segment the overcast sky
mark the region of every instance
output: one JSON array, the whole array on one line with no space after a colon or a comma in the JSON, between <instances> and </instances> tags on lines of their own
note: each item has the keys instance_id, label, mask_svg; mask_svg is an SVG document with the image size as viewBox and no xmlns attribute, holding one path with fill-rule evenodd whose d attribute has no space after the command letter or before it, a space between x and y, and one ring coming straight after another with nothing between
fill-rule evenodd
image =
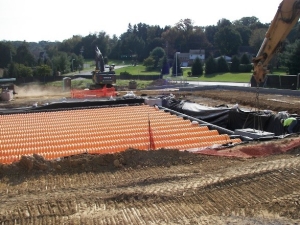
<instances>
[{"instance_id":1,"label":"overcast sky","mask_svg":"<svg viewBox=\"0 0 300 225\"><path fill-rule=\"evenodd\" d=\"M62 41L76 35L86 36L91 33L97 33L103 31L112 37L113 34L119 35L126 32L129 23L133 24L143 23L150 25L160 25L162 28L167 25L173 26L182 19L191 19L195 26L201 26L216 25L218 21L223 18L233 21L246 17L256 16L263 23L270 23L274 17L281 0L253 0L249 1L241 0L206 0L174 1L154 0L150 1L132 0L116 0L112 1L106 0L86 0L82 1L60 0L41 1L35 0L0 0L0 40L36 42L41 41Z\"/></svg>"}]
</instances>

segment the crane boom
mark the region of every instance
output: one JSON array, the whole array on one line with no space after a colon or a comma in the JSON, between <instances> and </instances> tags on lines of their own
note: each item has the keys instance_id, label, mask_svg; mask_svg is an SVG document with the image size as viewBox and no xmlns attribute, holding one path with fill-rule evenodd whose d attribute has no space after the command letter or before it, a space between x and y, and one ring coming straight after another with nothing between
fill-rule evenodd
<instances>
[{"instance_id":1,"label":"crane boom","mask_svg":"<svg viewBox=\"0 0 300 225\"><path fill-rule=\"evenodd\" d=\"M282 43L295 25L298 21L300 16L300 0L283 0L280 4L274 18L271 23L265 35L265 37L256 57L252 60L254 68L253 76L258 84L264 81L266 74L268 73L267 66L270 61L276 52L276 51L280 49Z\"/></svg>"}]
</instances>

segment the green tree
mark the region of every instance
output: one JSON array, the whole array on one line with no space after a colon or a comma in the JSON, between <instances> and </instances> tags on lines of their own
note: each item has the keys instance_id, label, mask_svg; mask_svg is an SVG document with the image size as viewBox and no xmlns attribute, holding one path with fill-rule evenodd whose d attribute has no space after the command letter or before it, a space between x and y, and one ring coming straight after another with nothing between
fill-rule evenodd
<instances>
[{"instance_id":1,"label":"green tree","mask_svg":"<svg viewBox=\"0 0 300 225\"><path fill-rule=\"evenodd\" d=\"M154 48L150 53L150 56L154 59L154 63L153 68L158 68L159 65L158 64L160 59L164 57L165 56L165 52L163 48L159 47Z\"/></svg>"},{"instance_id":2,"label":"green tree","mask_svg":"<svg viewBox=\"0 0 300 225\"><path fill-rule=\"evenodd\" d=\"M241 58L240 61L239 71L242 72L251 72L252 68L251 62L249 58L249 55L245 53L244 53Z\"/></svg>"},{"instance_id":3,"label":"green tree","mask_svg":"<svg viewBox=\"0 0 300 225\"><path fill-rule=\"evenodd\" d=\"M253 17L243 17L240 19L233 22L234 26L235 25L241 26L240 25L250 28L248 29L255 29L257 26L257 24L260 24L259 19L257 17L251 16Z\"/></svg>"},{"instance_id":4,"label":"green tree","mask_svg":"<svg viewBox=\"0 0 300 225\"><path fill-rule=\"evenodd\" d=\"M136 33L130 32L126 32L128 33L125 33L120 36L119 45L119 51L121 55L129 57L127 58L129 59L133 59L133 57L139 61L141 61L147 57L148 56L149 56L150 52L146 51L145 48L145 42L142 38L138 37Z\"/></svg>"},{"instance_id":5,"label":"green tree","mask_svg":"<svg viewBox=\"0 0 300 225\"><path fill-rule=\"evenodd\" d=\"M240 61L238 57L237 56L233 56L231 61L230 72L235 73L239 72Z\"/></svg>"},{"instance_id":6,"label":"green tree","mask_svg":"<svg viewBox=\"0 0 300 225\"><path fill-rule=\"evenodd\" d=\"M15 63L11 63L9 67L9 77L22 78L29 77L33 76L33 72L31 68L26 66L22 64Z\"/></svg>"},{"instance_id":7,"label":"green tree","mask_svg":"<svg viewBox=\"0 0 300 225\"><path fill-rule=\"evenodd\" d=\"M219 57L217 61L217 72L225 73L229 71L229 67L224 57Z\"/></svg>"},{"instance_id":8,"label":"green tree","mask_svg":"<svg viewBox=\"0 0 300 225\"><path fill-rule=\"evenodd\" d=\"M193 62L191 70L192 74L192 76L199 76L203 75L203 65L199 57L196 57L195 61Z\"/></svg>"},{"instance_id":9,"label":"green tree","mask_svg":"<svg viewBox=\"0 0 300 225\"><path fill-rule=\"evenodd\" d=\"M172 70L172 74L173 76L177 76L182 75L182 71L181 64L179 57L176 57L176 54L175 54L173 62Z\"/></svg>"},{"instance_id":10,"label":"green tree","mask_svg":"<svg viewBox=\"0 0 300 225\"><path fill-rule=\"evenodd\" d=\"M218 67L216 60L211 56L209 56L206 61L205 64L205 72L206 76L208 74L212 74L217 72L217 65Z\"/></svg>"},{"instance_id":11,"label":"green tree","mask_svg":"<svg viewBox=\"0 0 300 225\"><path fill-rule=\"evenodd\" d=\"M206 38L211 45L215 45L214 37L218 30L218 27L216 26L206 26L205 29L205 34Z\"/></svg>"},{"instance_id":12,"label":"green tree","mask_svg":"<svg viewBox=\"0 0 300 225\"><path fill-rule=\"evenodd\" d=\"M164 57L162 59L162 64L161 75L168 75L170 72L170 70L166 55L164 55Z\"/></svg>"},{"instance_id":13,"label":"green tree","mask_svg":"<svg viewBox=\"0 0 300 225\"><path fill-rule=\"evenodd\" d=\"M155 61L152 57L152 56L147 57L149 58L144 59L143 64L146 68L148 71L153 69L153 68Z\"/></svg>"},{"instance_id":14,"label":"green tree","mask_svg":"<svg viewBox=\"0 0 300 225\"><path fill-rule=\"evenodd\" d=\"M211 47L212 45L208 40L206 36L203 28L202 27L194 26L193 31L189 36L187 42L188 50L193 49L204 49L208 47Z\"/></svg>"},{"instance_id":15,"label":"green tree","mask_svg":"<svg viewBox=\"0 0 300 225\"><path fill-rule=\"evenodd\" d=\"M220 29L221 28L228 27L232 25L231 21L227 20L229 19L221 18L223 19L220 19L217 23L218 28Z\"/></svg>"},{"instance_id":16,"label":"green tree","mask_svg":"<svg viewBox=\"0 0 300 225\"><path fill-rule=\"evenodd\" d=\"M267 30L267 28L261 28L253 30L249 40L249 45L253 48L255 52L258 52L262 44L266 34Z\"/></svg>"},{"instance_id":17,"label":"green tree","mask_svg":"<svg viewBox=\"0 0 300 225\"><path fill-rule=\"evenodd\" d=\"M61 74L64 74L70 72L71 62L68 57L67 53L63 52L59 52L55 57L54 56L52 60L53 66L54 74L57 74L57 72L61 72Z\"/></svg>"},{"instance_id":18,"label":"green tree","mask_svg":"<svg viewBox=\"0 0 300 225\"><path fill-rule=\"evenodd\" d=\"M300 38L300 23L298 22L296 26L294 26L286 38L286 42L287 41L291 43L294 43L296 40Z\"/></svg>"},{"instance_id":19,"label":"green tree","mask_svg":"<svg viewBox=\"0 0 300 225\"><path fill-rule=\"evenodd\" d=\"M10 63L11 63L13 55L15 54L15 50L11 44L10 42L0 42L0 53L1 51L0 58L0 68L7 68L9 64Z\"/></svg>"},{"instance_id":20,"label":"green tree","mask_svg":"<svg viewBox=\"0 0 300 225\"><path fill-rule=\"evenodd\" d=\"M15 60L13 60L17 63L22 64L26 66L33 67L35 65L35 61L34 57L31 53L28 48L28 43L25 42L25 41L17 48L16 53Z\"/></svg>"},{"instance_id":21,"label":"green tree","mask_svg":"<svg viewBox=\"0 0 300 225\"><path fill-rule=\"evenodd\" d=\"M251 63L251 62L249 58L248 54L244 53L241 58L240 60L240 64L245 64L246 65Z\"/></svg>"},{"instance_id":22,"label":"green tree","mask_svg":"<svg viewBox=\"0 0 300 225\"><path fill-rule=\"evenodd\" d=\"M82 45L82 37L77 35L73 35L73 37L65 40L61 43L58 46L58 50L61 51L69 53L73 53L75 52L79 54L80 48Z\"/></svg>"},{"instance_id":23,"label":"green tree","mask_svg":"<svg viewBox=\"0 0 300 225\"><path fill-rule=\"evenodd\" d=\"M249 46L249 41L252 33L251 29L247 26L240 25L236 25L235 28L235 30L239 32L240 35L242 40L242 44L240 45L245 46Z\"/></svg>"},{"instance_id":24,"label":"green tree","mask_svg":"<svg viewBox=\"0 0 300 225\"><path fill-rule=\"evenodd\" d=\"M5 77L10 78L16 77L15 76L17 72L15 71L17 71L16 67L16 63L12 62L9 64L8 71Z\"/></svg>"},{"instance_id":25,"label":"green tree","mask_svg":"<svg viewBox=\"0 0 300 225\"><path fill-rule=\"evenodd\" d=\"M50 67L49 66L44 64L44 65L37 66L35 72L34 70L34 75L36 76L40 76L44 77L45 76L49 76L51 75L51 71L52 71Z\"/></svg>"},{"instance_id":26,"label":"green tree","mask_svg":"<svg viewBox=\"0 0 300 225\"><path fill-rule=\"evenodd\" d=\"M288 67L289 74L295 75L296 74L300 73L300 40L298 39L293 43L286 46L286 50L283 54L283 57L285 65Z\"/></svg>"},{"instance_id":27,"label":"green tree","mask_svg":"<svg viewBox=\"0 0 300 225\"><path fill-rule=\"evenodd\" d=\"M238 32L230 26L227 26L220 29L219 30L215 35L215 42L218 48L220 49L221 53L221 54L226 55L233 56L231 55L237 54L237 52L242 43L242 40L240 35L239 32Z\"/></svg>"}]
</instances>

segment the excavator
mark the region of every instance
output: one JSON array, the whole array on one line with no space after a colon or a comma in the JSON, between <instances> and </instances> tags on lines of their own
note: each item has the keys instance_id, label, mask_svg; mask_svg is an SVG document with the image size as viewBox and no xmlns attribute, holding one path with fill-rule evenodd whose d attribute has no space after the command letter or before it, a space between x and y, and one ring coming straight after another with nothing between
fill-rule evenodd
<instances>
[{"instance_id":1,"label":"excavator","mask_svg":"<svg viewBox=\"0 0 300 225\"><path fill-rule=\"evenodd\" d=\"M116 75L114 70L114 66L109 66L109 71L106 72L105 69L104 60L101 52L97 46L96 45L95 52L95 60L96 66L94 71L92 71L92 76L93 84L88 88L91 90L107 88L111 88L116 86L114 86L116 83Z\"/></svg>"},{"instance_id":2,"label":"excavator","mask_svg":"<svg viewBox=\"0 0 300 225\"><path fill-rule=\"evenodd\" d=\"M274 18L271 23L266 33L262 44L257 54L257 56L252 59L254 69L253 75L255 80L258 85L264 81L267 73L269 72L267 68L270 61L276 52L280 51L283 42L286 38L292 29L298 21L300 16L300 0L284 0L280 3Z\"/></svg>"}]
</instances>

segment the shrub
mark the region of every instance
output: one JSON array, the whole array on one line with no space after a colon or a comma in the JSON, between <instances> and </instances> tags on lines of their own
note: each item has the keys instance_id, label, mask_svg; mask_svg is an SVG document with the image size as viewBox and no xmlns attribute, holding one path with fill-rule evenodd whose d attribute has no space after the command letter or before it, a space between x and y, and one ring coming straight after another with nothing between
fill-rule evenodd
<instances>
[{"instance_id":1,"label":"shrub","mask_svg":"<svg viewBox=\"0 0 300 225\"><path fill-rule=\"evenodd\" d=\"M191 71L192 69L192 74L190 75L195 76L199 76L203 75L203 66L200 59L198 58L200 57L197 57L192 65Z\"/></svg>"},{"instance_id":2,"label":"shrub","mask_svg":"<svg viewBox=\"0 0 300 225\"><path fill-rule=\"evenodd\" d=\"M229 70L229 68L227 63L224 57L220 57L217 62L218 66L218 72L222 72L222 73L230 71Z\"/></svg>"},{"instance_id":3,"label":"shrub","mask_svg":"<svg viewBox=\"0 0 300 225\"><path fill-rule=\"evenodd\" d=\"M240 64L239 68L239 72L243 73L247 72L251 72L252 68L252 65L250 64Z\"/></svg>"},{"instance_id":4,"label":"shrub","mask_svg":"<svg viewBox=\"0 0 300 225\"><path fill-rule=\"evenodd\" d=\"M234 73L235 72L239 72L240 61L237 56L233 56L231 61L230 72Z\"/></svg>"},{"instance_id":5,"label":"shrub","mask_svg":"<svg viewBox=\"0 0 300 225\"><path fill-rule=\"evenodd\" d=\"M217 63L215 59L211 56L208 56L210 57L206 60L205 67L205 74L212 74L217 72Z\"/></svg>"}]
</instances>

